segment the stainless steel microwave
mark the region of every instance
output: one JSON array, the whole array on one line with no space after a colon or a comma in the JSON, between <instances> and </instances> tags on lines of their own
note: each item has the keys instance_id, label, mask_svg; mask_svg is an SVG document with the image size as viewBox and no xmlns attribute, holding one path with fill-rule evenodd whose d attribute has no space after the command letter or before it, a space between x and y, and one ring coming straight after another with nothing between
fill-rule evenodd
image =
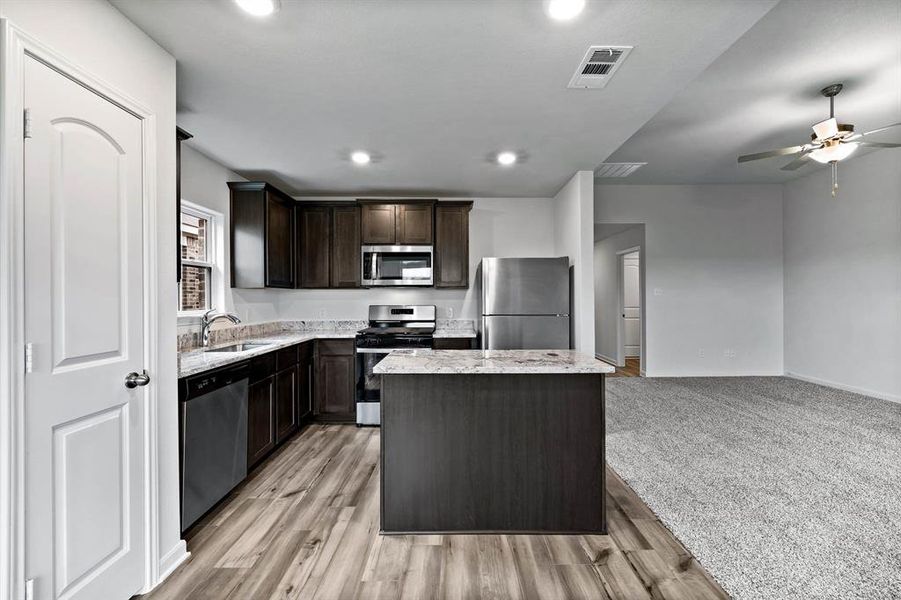
<instances>
[{"instance_id":1,"label":"stainless steel microwave","mask_svg":"<svg viewBox=\"0 0 901 600\"><path fill-rule=\"evenodd\" d=\"M362 250L362 285L366 287L389 286L433 286L433 247L429 245L363 245Z\"/></svg>"}]
</instances>

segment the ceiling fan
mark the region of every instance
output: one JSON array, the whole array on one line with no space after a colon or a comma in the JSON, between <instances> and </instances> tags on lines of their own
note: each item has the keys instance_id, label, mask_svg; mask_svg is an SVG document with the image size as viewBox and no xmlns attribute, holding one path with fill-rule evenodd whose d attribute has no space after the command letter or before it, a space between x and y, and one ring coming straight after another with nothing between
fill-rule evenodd
<instances>
[{"instance_id":1,"label":"ceiling fan","mask_svg":"<svg viewBox=\"0 0 901 600\"><path fill-rule=\"evenodd\" d=\"M844 87L840 82L823 88L820 93L829 99L831 117L812 126L813 132L810 143L763 152L739 156L738 163L774 157L799 155L793 161L782 167L783 171L793 171L805 166L812 159L817 162L831 165L832 175L832 194L834 198L838 189L837 166L838 162L847 158L859 147L897 148L901 147L901 143L865 142L864 137L901 125L901 122L892 124L863 133L855 134L853 124L838 123L834 115L834 99Z\"/></svg>"}]
</instances>

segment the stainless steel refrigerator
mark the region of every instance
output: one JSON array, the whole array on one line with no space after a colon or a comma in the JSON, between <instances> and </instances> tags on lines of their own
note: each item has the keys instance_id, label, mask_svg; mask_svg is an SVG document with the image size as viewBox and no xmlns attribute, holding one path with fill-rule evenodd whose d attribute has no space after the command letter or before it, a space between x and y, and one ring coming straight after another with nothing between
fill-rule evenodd
<instances>
[{"instance_id":1,"label":"stainless steel refrigerator","mask_svg":"<svg viewBox=\"0 0 901 600\"><path fill-rule=\"evenodd\" d=\"M480 265L481 281L481 328L483 349L569 349L571 344L570 315L570 286L569 259L565 257L555 258L483 258Z\"/></svg>"}]
</instances>

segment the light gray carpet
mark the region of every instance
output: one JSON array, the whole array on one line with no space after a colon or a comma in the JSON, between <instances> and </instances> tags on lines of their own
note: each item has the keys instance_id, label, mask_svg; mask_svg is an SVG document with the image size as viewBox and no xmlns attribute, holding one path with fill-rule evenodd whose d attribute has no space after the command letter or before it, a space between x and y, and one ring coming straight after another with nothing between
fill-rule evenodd
<instances>
[{"instance_id":1,"label":"light gray carpet","mask_svg":"<svg viewBox=\"0 0 901 600\"><path fill-rule=\"evenodd\" d=\"M731 595L737 599L901 599L901 405L786 378L745 377L668 379L607 378L607 460Z\"/></svg>"}]
</instances>

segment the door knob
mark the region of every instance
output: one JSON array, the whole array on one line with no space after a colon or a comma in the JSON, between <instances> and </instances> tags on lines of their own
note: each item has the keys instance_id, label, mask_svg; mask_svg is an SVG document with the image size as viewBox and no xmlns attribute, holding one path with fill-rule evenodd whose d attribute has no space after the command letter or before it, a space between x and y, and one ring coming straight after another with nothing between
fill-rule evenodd
<instances>
[{"instance_id":1,"label":"door knob","mask_svg":"<svg viewBox=\"0 0 901 600\"><path fill-rule=\"evenodd\" d=\"M150 377L144 370L142 373L132 372L127 375L125 379L125 384L126 388L132 389L139 386L146 386L150 381Z\"/></svg>"}]
</instances>

